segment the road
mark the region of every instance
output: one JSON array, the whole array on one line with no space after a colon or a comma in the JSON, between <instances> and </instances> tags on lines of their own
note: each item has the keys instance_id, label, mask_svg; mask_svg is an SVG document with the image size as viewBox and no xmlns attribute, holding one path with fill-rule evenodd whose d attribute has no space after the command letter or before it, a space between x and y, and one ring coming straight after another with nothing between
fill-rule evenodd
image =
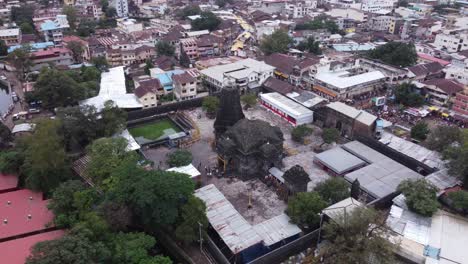
<instances>
[{"instance_id":1,"label":"road","mask_svg":"<svg viewBox=\"0 0 468 264\"><path fill-rule=\"evenodd\" d=\"M5 120L3 120L4 124L8 126L11 130L14 125L12 118L13 114L23 111L27 108L25 108L24 97L24 93L22 89L22 84L18 79L16 75L16 72L10 72L3 69L0 69L0 75L2 75L7 77L7 81L10 83L11 87L11 92L16 92L17 96L21 99L19 101L14 103L14 107L10 113L7 116Z\"/></svg>"}]
</instances>

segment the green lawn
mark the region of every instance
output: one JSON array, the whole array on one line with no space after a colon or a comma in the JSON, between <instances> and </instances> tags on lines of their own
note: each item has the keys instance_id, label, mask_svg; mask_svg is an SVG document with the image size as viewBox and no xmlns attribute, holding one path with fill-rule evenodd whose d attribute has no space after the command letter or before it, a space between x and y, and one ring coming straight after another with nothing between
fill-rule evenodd
<instances>
[{"instance_id":1,"label":"green lawn","mask_svg":"<svg viewBox=\"0 0 468 264\"><path fill-rule=\"evenodd\" d=\"M180 132L180 130L171 120L167 119L164 119L151 123L140 126L134 127L135 128L130 128L129 131L133 137L141 137L145 138L149 140L155 140L159 138L164 135L164 130L171 129L175 130L176 132Z\"/></svg>"}]
</instances>

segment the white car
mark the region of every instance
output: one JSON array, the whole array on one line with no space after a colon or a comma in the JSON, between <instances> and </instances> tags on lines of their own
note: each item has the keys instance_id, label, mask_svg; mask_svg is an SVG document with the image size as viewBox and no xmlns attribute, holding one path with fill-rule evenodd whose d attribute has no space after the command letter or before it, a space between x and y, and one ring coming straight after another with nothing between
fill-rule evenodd
<instances>
[{"instance_id":1,"label":"white car","mask_svg":"<svg viewBox=\"0 0 468 264\"><path fill-rule=\"evenodd\" d=\"M7 80L7 77L3 75L1 75L0 78L2 80Z\"/></svg>"}]
</instances>

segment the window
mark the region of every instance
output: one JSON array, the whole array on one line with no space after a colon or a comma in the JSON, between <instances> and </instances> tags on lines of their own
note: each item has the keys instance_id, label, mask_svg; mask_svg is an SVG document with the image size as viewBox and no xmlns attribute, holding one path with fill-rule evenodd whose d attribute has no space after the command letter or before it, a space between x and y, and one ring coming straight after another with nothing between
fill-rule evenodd
<instances>
[{"instance_id":1,"label":"window","mask_svg":"<svg viewBox=\"0 0 468 264\"><path fill-rule=\"evenodd\" d=\"M186 93L187 90L183 89L185 90L182 90L182 93Z\"/></svg>"}]
</instances>

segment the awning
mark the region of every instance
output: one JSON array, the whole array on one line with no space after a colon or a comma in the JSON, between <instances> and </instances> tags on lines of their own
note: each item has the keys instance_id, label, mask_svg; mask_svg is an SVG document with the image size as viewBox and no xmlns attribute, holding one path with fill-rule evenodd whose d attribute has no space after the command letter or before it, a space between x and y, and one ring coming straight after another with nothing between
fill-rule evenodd
<instances>
[{"instance_id":1,"label":"awning","mask_svg":"<svg viewBox=\"0 0 468 264\"><path fill-rule=\"evenodd\" d=\"M445 113L440 114L444 117L449 117L449 114Z\"/></svg>"},{"instance_id":2,"label":"awning","mask_svg":"<svg viewBox=\"0 0 468 264\"><path fill-rule=\"evenodd\" d=\"M435 106L431 106L427 108L431 111L439 111L439 108Z\"/></svg>"},{"instance_id":3,"label":"awning","mask_svg":"<svg viewBox=\"0 0 468 264\"><path fill-rule=\"evenodd\" d=\"M335 97L337 96L337 94L333 92L332 92L325 88L318 85L314 85L313 88L314 89L324 93L330 96Z\"/></svg>"}]
</instances>

